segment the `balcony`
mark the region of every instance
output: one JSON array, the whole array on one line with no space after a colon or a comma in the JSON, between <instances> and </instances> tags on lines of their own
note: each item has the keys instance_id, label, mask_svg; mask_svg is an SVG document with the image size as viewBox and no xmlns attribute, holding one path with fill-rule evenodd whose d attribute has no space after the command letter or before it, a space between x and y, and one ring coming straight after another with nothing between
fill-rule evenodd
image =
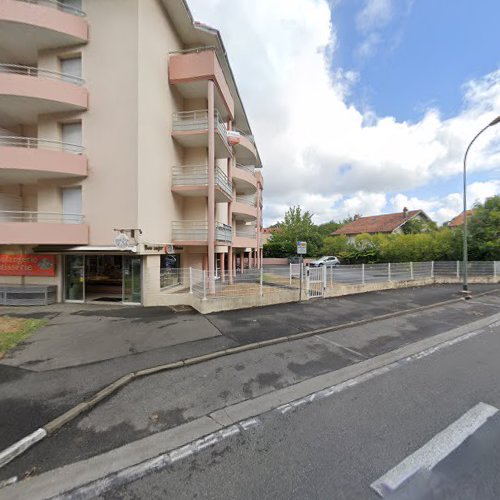
<instances>
[{"instance_id":1,"label":"balcony","mask_svg":"<svg viewBox=\"0 0 500 500\"><path fill-rule=\"evenodd\" d=\"M255 225L246 225L238 224L235 228L235 234L233 240L233 246L239 248L255 248L257 245L256 237L257 239L257 233Z\"/></svg>"},{"instance_id":2,"label":"balcony","mask_svg":"<svg viewBox=\"0 0 500 500\"><path fill-rule=\"evenodd\" d=\"M208 143L208 110L198 110L196 111L188 111L173 113L172 134L173 138L183 147L207 147ZM217 110L215 113L215 158L228 158L232 155L232 151L228 141L226 126Z\"/></svg>"},{"instance_id":3,"label":"balcony","mask_svg":"<svg viewBox=\"0 0 500 500\"><path fill-rule=\"evenodd\" d=\"M15 55L16 62L27 63L37 60L39 52L46 49L67 47L88 42L88 25L84 12L63 1L47 0L0 0L0 45L6 54Z\"/></svg>"},{"instance_id":4,"label":"balcony","mask_svg":"<svg viewBox=\"0 0 500 500\"><path fill-rule=\"evenodd\" d=\"M84 147L50 140L12 136L0 136L0 184L25 183L32 183L46 179L68 177L83 177L87 175L87 158L84 154Z\"/></svg>"},{"instance_id":5,"label":"balcony","mask_svg":"<svg viewBox=\"0 0 500 500\"><path fill-rule=\"evenodd\" d=\"M84 217L79 214L74 214L46 212L12 211L0 211L0 244L7 245L86 245L89 241L89 230L88 225L84 223Z\"/></svg>"},{"instance_id":6,"label":"balcony","mask_svg":"<svg viewBox=\"0 0 500 500\"><path fill-rule=\"evenodd\" d=\"M191 245L204 246L208 244L208 221L172 221L172 235L173 243L179 245ZM231 226L216 221L215 226L215 240L217 244L230 244L232 240L232 230Z\"/></svg>"},{"instance_id":7,"label":"balcony","mask_svg":"<svg viewBox=\"0 0 500 500\"><path fill-rule=\"evenodd\" d=\"M200 165L198 166L189 166L173 167L172 172L172 191L184 196L208 196L208 165ZM215 167L215 202L229 202L232 198L232 188L229 183L227 176L220 167Z\"/></svg>"},{"instance_id":8,"label":"balcony","mask_svg":"<svg viewBox=\"0 0 500 500\"><path fill-rule=\"evenodd\" d=\"M228 133L228 138L229 142L233 147L234 155L238 163L249 164L259 160L259 159L253 136L242 132L238 130L233 130Z\"/></svg>"},{"instance_id":9,"label":"balcony","mask_svg":"<svg viewBox=\"0 0 500 500\"><path fill-rule=\"evenodd\" d=\"M238 162L232 172L232 178L236 188L238 192L246 194L251 194L256 192L257 188L257 179L255 175L255 167L252 165L241 165Z\"/></svg>"},{"instance_id":10,"label":"balcony","mask_svg":"<svg viewBox=\"0 0 500 500\"><path fill-rule=\"evenodd\" d=\"M88 103L88 93L83 80L74 76L27 66L8 64L0 64L0 124L6 126L22 123L36 123L39 115L44 114L86 110Z\"/></svg>"},{"instance_id":11,"label":"balcony","mask_svg":"<svg viewBox=\"0 0 500 500\"><path fill-rule=\"evenodd\" d=\"M214 47L201 47L182 51L171 52L169 60L169 79L170 83L176 86L181 94L186 98L207 98L208 90L207 80L213 80L217 90L215 93L215 105L217 109L221 110L223 117L226 121L234 119L234 101L220 64Z\"/></svg>"},{"instance_id":12,"label":"balcony","mask_svg":"<svg viewBox=\"0 0 500 500\"><path fill-rule=\"evenodd\" d=\"M256 195L248 195L238 194L236 198L232 205L232 210L236 220L248 222L252 221L257 219Z\"/></svg>"}]
</instances>

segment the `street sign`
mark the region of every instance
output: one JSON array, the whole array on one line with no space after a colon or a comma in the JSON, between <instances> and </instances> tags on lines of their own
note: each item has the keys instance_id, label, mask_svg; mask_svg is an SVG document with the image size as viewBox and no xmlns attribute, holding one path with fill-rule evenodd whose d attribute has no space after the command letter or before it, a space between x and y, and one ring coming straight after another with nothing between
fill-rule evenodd
<instances>
[{"instance_id":1,"label":"street sign","mask_svg":"<svg viewBox=\"0 0 500 500\"><path fill-rule=\"evenodd\" d=\"M129 240L128 236L124 233L120 232L115 236L114 241L116 247L122 250L124 250L128 248L129 244Z\"/></svg>"},{"instance_id":2,"label":"street sign","mask_svg":"<svg viewBox=\"0 0 500 500\"><path fill-rule=\"evenodd\" d=\"M303 241L299 241L298 243L297 241L297 254L300 255L305 255L307 252L307 242Z\"/></svg>"}]
</instances>

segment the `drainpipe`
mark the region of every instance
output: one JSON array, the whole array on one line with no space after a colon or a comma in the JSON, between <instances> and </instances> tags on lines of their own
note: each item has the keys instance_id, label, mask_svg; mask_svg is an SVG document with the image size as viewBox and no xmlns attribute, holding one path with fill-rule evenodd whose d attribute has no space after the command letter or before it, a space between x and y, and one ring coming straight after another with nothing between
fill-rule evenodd
<instances>
[{"instance_id":1,"label":"drainpipe","mask_svg":"<svg viewBox=\"0 0 500 500\"><path fill-rule=\"evenodd\" d=\"M211 80L208 81L208 208L208 278L209 294L215 294L215 283L214 279L215 273L215 115L214 92L214 82Z\"/></svg>"}]
</instances>

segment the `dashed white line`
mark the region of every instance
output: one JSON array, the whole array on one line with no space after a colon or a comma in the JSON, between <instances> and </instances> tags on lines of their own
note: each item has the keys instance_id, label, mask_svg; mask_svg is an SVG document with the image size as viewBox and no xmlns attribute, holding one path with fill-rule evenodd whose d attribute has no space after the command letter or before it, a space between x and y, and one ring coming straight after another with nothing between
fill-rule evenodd
<instances>
[{"instance_id":1,"label":"dashed white line","mask_svg":"<svg viewBox=\"0 0 500 500\"><path fill-rule=\"evenodd\" d=\"M498 412L497 408L480 402L457 420L435 436L422 447L407 457L395 467L371 484L371 488L382 497L394 491L406 480L421 469L430 470L459 446L465 439L471 435L485 423L487 419Z\"/></svg>"}]
</instances>

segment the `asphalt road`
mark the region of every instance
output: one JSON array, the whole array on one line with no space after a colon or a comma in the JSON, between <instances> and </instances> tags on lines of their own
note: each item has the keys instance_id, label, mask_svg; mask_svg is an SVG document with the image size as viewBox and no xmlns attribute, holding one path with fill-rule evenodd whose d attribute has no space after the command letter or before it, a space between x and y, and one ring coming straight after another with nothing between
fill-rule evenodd
<instances>
[{"instance_id":1,"label":"asphalt road","mask_svg":"<svg viewBox=\"0 0 500 500\"><path fill-rule=\"evenodd\" d=\"M481 401L500 409L500 323L487 329L481 334L393 368L386 373L348 388L341 392L283 414L274 411L260 416L260 425L127 485L103 495L103 499L171 498L176 499L315 499L320 498L351 499L375 499L380 497L369 487L372 483ZM488 467L478 470L475 464L485 462L481 450L472 457L465 455L443 465L440 472L458 467L467 475L463 485L450 496L445 493L431 498L479 498L487 500L500 497L500 483L497 472L500 468L499 433L489 432L483 451L488 455ZM400 496L396 498L423 498L419 496Z\"/></svg>"}]
</instances>

